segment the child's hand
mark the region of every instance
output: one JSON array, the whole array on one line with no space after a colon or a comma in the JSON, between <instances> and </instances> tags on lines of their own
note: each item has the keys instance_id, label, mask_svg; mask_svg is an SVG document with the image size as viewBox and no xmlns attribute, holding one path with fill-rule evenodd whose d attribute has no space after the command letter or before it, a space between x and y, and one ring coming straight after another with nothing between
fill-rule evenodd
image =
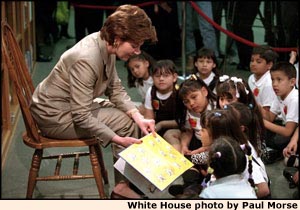
<instances>
[{"instance_id":1,"label":"child's hand","mask_svg":"<svg viewBox=\"0 0 300 210\"><path fill-rule=\"evenodd\" d=\"M158 132L162 129L162 124L160 122L156 124L155 127L155 131Z\"/></svg>"},{"instance_id":2,"label":"child's hand","mask_svg":"<svg viewBox=\"0 0 300 210\"><path fill-rule=\"evenodd\" d=\"M297 185L299 182L299 171L297 171L293 176L293 180Z\"/></svg>"},{"instance_id":3,"label":"child's hand","mask_svg":"<svg viewBox=\"0 0 300 210\"><path fill-rule=\"evenodd\" d=\"M187 146L183 146L182 149L182 151L181 151L183 155L191 155L191 151L189 150Z\"/></svg>"},{"instance_id":4,"label":"child's hand","mask_svg":"<svg viewBox=\"0 0 300 210\"><path fill-rule=\"evenodd\" d=\"M290 157L290 156L295 154L297 150L297 142L295 142L291 141L284 149L283 151L283 155L286 157Z\"/></svg>"},{"instance_id":5,"label":"child's hand","mask_svg":"<svg viewBox=\"0 0 300 210\"><path fill-rule=\"evenodd\" d=\"M290 56L289 62L292 64L296 64L295 63L297 56L297 52L295 51L291 51Z\"/></svg>"},{"instance_id":6,"label":"child's hand","mask_svg":"<svg viewBox=\"0 0 300 210\"><path fill-rule=\"evenodd\" d=\"M201 174L205 177L206 175L207 177L207 171L203 169L200 169Z\"/></svg>"}]
</instances>

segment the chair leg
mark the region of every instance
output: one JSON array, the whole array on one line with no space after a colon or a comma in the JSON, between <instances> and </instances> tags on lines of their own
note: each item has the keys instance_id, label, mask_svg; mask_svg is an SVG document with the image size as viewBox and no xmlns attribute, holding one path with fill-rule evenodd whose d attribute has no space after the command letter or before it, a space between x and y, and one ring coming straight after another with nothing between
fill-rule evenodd
<instances>
[{"instance_id":1,"label":"chair leg","mask_svg":"<svg viewBox=\"0 0 300 210\"><path fill-rule=\"evenodd\" d=\"M103 176L104 183L107 184L109 183L108 174L108 173L105 166L103 159L103 155L102 150L99 144L95 146L96 151L98 158L101 169L101 172Z\"/></svg>"},{"instance_id":2,"label":"chair leg","mask_svg":"<svg viewBox=\"0 0 300 210\"><path fill-rule=\"evenodd\" d=\"M31 167L29 173L28 182L26 198L29 199L31 199L33 195L34 189L36 185L36 179L38 176L39 171L41 163L43 152L44 151L40 149L36 149L33 155L32 160Z\"/></svg>"},{"instance_id":3,"label":"chair leg","mask_svg":"<svg viewBox=\"0 0 300 210\"><path fill-rule=\"evenodd\" d=\"M89 146L90 156L90 157L92 168L96 183L100 197L104 199L107 198L104 191L104 187L103 185L101 169L96 152L95 147L96 146L93 145Z\"/></svg>"}]
</instances>

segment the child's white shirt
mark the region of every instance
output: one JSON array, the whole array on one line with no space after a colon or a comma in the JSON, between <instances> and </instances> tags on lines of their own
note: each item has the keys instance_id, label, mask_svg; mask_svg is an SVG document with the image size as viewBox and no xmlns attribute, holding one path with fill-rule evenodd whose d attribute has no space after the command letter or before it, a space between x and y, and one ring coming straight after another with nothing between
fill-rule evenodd
<instances>
[{"instance_id":1,"label":"child's white shirt","mask_svg":"<svg viewBox=\"0 0 300 210\"><path fill-rule=\"evenodd\" d=\"M271 106L276 97L276 95L274 91L272 86L272 82L271 78L270 71L267 71L260 79L256 81L255 76L254 74L250 75L248 79L248 83L251 90L256 99L257 103L264 107L267 106Z\"/></svg>"},{"instance_id":2,"label":"child's white shirt","mask_svg":"<svg viewBox=\"0 0 300 210\"><path fill-rule=\"evenodd\" d=\"M298 90L299 86L298 88L299 84L298 86L299 83L299 63L298 61L295 65L294 63L294 66L296 70L296 86Z\"/></svg>"},{"instance_id":3,"label":"child's white shirt","mask_svg":"<svg viewBox=\"0 0 300 210\"><path fill-rule=\"evenodd\" d=\"M209 76L207 78L203 80L206 85L209 86L209 85L213 80L215 76L215 73L213 72L211 72ZM200 73L198 72L196 74L200 79Z\"/></svg>"},{"instance_id":4,"label":"child's white shirt","mask_svg":"<svg viewBox=\"0 0 300 210\"><path fill-rule=\"evenodd\" d=\"M270 110L273 113L277 115L281 114L284 125L287 122L293 122L298 123L298 118L299 118L298 114L299 106L299 100L298 102L299 96L299 90L294 87L292 90L284 100L283 101L280 97L276 97L276 98L272 104Z\"/></svg>"},{"instance_id":5,"label":"child's white shirt","mask_svg":"<svg viewBox=\"0 0 300 210\"><path fill-rule=\"evenodd\" d=\"M252 176L255 184L259 184L264 182L268 183L268 177L265 166L261 159L258 155L252 144L248 141L248 145L251 147L252 163ZM249 177L248 167L249 161L247 156L247 162L245 171L242 173L247 181ZM259 165L253 160L254 158L259 164Z\"/></svg>"},{"instance_id":6,"label":"child's white shirt","mask_svg":"<svg viewBox=\"0 0 300 210\"><path fill-rule=\"evenodd\" d=\"M152 87L153 83L153 80L151 76L146 80L143 80L143 85L142 85L137 82L136 81L136 86L139 94L142 98L143 103L145 100L146 94L149 88Z\"/></svg>"},{"instance_id":7,"label":"child's white shirt","mask_svg":"<svg viewBox=\"0 0 300 210\"><path fill-rule=\"evenodd\" d=\"M151 110L153 110L152 103L152 95L151 97L152 85L147 91L145 99L145 108ZM161 94L160 92L156 91L156 95L158 99L163 100L164 100L168 99L171 95L173 91L171 91L165 94Z\"/></svg>"}]
</instances>

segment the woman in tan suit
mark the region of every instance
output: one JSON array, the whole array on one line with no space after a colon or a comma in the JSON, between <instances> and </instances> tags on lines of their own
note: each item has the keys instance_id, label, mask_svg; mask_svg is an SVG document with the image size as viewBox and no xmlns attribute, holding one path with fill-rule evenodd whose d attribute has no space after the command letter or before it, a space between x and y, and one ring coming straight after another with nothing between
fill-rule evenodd
<instances>
[{"instance_id":1,"label":"woman in tan suit","mask_svg":"<svg viewBox=\"0 0 300 210\"><path fill-rule=\"evenodd\" d=\"M117 8L115 12L108 17L100 31L88 35L71 48L62 54L59 60L50 73L36 88L32 98L31 111L43 135L53 138L62 139L67 139L89 137L95 136L101 145L105 147L111 142L115 159L120 150L134 143L140 143L138 126L144 134L154 130L154 121L143 117L136 108L122 85L117 73L115 65L117 57L122 60L126 61L130 56L140 53L140 48L144 41L148 40L153 42L157 40L155 29L152 25L151 21L145 12L137 6L129 5L124 5ZM93 101L98 97L106 95L110 101L109 106ZM120 180L115 177L116 181Z\"/></svg>"}]
</instances>

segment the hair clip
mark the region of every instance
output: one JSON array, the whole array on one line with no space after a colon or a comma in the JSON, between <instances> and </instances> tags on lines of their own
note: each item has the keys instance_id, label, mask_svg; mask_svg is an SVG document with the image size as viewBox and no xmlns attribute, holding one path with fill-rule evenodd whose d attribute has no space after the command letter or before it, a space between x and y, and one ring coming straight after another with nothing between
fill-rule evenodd
<instances>
[{"instance_id":1,"label":"hair clip","mask_svg":"<svg viewBox=\"0 0 300 210\"><path fill-rule=\"evenodd\" d=\"M243 150L245 150L245 144L241 144L243 145L240 145L240 148Z\"/></svg>"},{"instance_id":2,"label":"hair clip","mask_svg":"<svg viewBox=\"0 0 300 210\"><path fill-rule=\"evenodd\" d=\"M239 92L237 88L237 83L239 82L243 83L241 78L233 77L232 76L230 80L234 82L236 90L236 98L239 98L240 96Z\"/></svg>"},{"instance_id":3,"label":"hair clip","mask_svg":"<svg viewBox=\"0 0 300 210\"><path fill-rule=\"evenodd\" d=\"M193 73L190 77L191 80L197 80L197 76L194 74Z\"/></svg>"},{"instance_id":4,"label":"hair clip","mask_svg":"<svg viewBox=\"0 0 300 210\"><path fill-rule=\"evenodd\" d=\"M209 166L207 170L207 171L209 174L213 174L214 170L214 169Z\"/></svg>"},{"instance_id":5,"label":"hair clip","mask_svg":"<svg viewBox=\"0 0 300 210\"><path fill-rule=\"evenodd\" d=\"M224 82L229 79L229 76L228 75L224 75L220 77L219 76L219 80L220 82Z\"/></svg>"},{"instance_id":6,"label":"hair clip","mask_svg":"<svg viewBox=\"0 0 300 210\"><path fill-rule=\"evenodd\" d=\"M207 187L207 182L206 184L205 180L204 178L201 184L202 187L205 188Z\"/></svg>"},{"instance_id":7,"label":"hair clip","mask_svg":"<svg viewBox=\"0 0 300 210\"><path fill-rule=\"evenodd\" d=\"M221 151L220 153L219 151L215 153L215 156L218 158L222 157L221 156Z\"/></svg>"},{"instance_id":8,"label":"hair clip","mask_svg":"<svg viewBox=\"0 0 300 210\"><path fill-rule=\"evenodd\" d=\"M253 109L253 104L249 103L251 104L248 105L249 109Z\"/></svg>"},{"instance_id":9,"label":"hair clip","mask_svg":"<svg viewBox=\"0 0 300 210\"><path fill-rule=\"evenodd\" d=\"M223 115L219 112L214 112L214 116L219 117Z\"/></svg>"},{"instance_id":10,"label":"hair clip","mask_svg":"<svg viewBox=\"0 0 300 210\"><path fill-rule=\"evenodd\" d=\"M248 158L249 161L252 161L252 155L249 155Z\"/></svg>"},{"instance_id":11,"label":"hair clip","mask_svg":"<svg viewBox=\"0 0 300 210\"><path fill-rule=\"evenodd\" d=\"M234 82L236 85L239 81L240 82L242 83L242 79L240 78L235 77L231 77L230 80Z\"/></svg>"}]
</instances>

